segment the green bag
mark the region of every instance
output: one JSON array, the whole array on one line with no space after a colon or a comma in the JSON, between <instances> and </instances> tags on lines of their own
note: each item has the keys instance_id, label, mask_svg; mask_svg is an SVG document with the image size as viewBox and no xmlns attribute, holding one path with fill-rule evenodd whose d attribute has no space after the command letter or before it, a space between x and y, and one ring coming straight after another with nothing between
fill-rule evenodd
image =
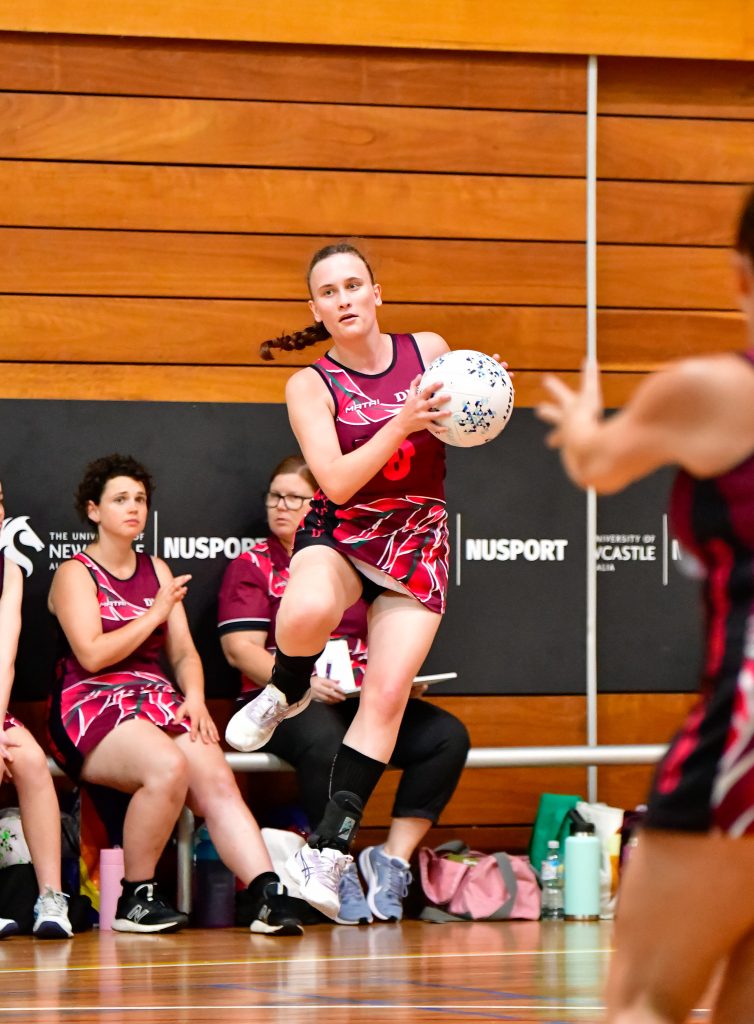
<instances>
[{"instance_id":1,"label":"green bag","mask_svg":"<svg viewBox=\"0 0 754 1024\"><path fill-rule=\"evenodd\" d=\"M529 845L528 854L532 865L538 874L548 851L548 841L559 840L562 857L565 840L570 832L570 822L567 816L569 811L582 801L582 796L574 795L545 793L541 795Z\"/></svg>"}]
</instances>

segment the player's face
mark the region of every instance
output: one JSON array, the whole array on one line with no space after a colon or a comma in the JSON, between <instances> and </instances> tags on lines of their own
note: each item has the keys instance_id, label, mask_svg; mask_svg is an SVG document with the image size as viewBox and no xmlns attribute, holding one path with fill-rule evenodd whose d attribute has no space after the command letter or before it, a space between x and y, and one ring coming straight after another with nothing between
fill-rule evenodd
<instances>
[{"instance_id":1,"label":"player's face","mask_svg":"<svg viewBox=\"0 0 754 1024\"><path fill-rule=\"evenodd\" d=\"M309 510L313 490L307 481L296 473L278 474L271 482L266 499L268 524L271 533L275 535L285 547L290 547L297 528ZM297 505L300 498L304 498L299 508L288 508L286 504Z\"/></svg>"},{"instance_id":2,"label":"player's face","mask_svg":"<svg viewBox=\"0 0 754 1024\"><path fill-rule=\"evenodd\" d=\"M99 503L89 502L87 508L88 517L99 526L100 533L105 532L132 540L144 530L148 512L148 502L145 488L143 483L126 476L119 476L106 481Z\"/></svg>"},{"instance_id":3,"label":"player's face","mask_svg":"<svg viewBox=\"0 0 754 1024\"><path fill-rule=\"evenodd\" d=\"M317 263L310 274L309 285L312 297L309 306L317 322L323 322L334 340L367 333L373 326L376 320L376 307L381 304L381 287L372 282L368 269L362 259L352 253L337 253Z\"/></svg>"}]
</instances>

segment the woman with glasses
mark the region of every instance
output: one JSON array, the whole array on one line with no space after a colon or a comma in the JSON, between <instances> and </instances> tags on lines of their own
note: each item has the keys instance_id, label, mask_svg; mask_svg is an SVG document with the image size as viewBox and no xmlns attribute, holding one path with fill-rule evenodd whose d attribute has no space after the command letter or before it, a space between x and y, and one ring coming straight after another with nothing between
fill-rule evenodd
<instances>
[{"instance_id":1,"label":"woman with glasses","mask_svg":"<svg viewBox=\"0 0 754 1024\"><path fill-rule=\"evenodd\" d=\"M699 697L656 770L643 829L621 885L613 955L607 989L607 1020L616 1024L679 1024L689 1020L713 980L711 1021L738 1024L754 1019L754 903L750 893L754 872L754 193L750 192L739 222L735 259L740 305L745 315L748 347L743 351L685 359L649 375L618 414L604 417L597 366L588 365L576 392L556 377L547 377L548 400L539 407L539 416L553 427L547 442L560 451L564 468L575 484L611 494L667 464L679 467L669 503L673 533L704 569L705 650Z\"/></svg>"},{"instance_id":2,"label":"woman with glasses","mask_svg":"<svg viewBox=\"0 0 754 1024\"><path fill-rule=\"evenodd\" d=\"M385 843L362 851L359 862L368 885L364 894L355 864L351 864L340 879L337 923L357 924L402 918L403 900L410 880L409 859L453 794L464 765L469 746L468 734L460 721L446 711L418 698L423 688L415 686L402 717L390 763L403 771L395 798L390 829ZM286 586L296 530L307 513L317 486L301 455L287 456L273 471L265 497L269 536L228 564L219 596L218 628L225 657L242 675L242 699L250 699L269 680L274 664L277 613ZM334 678L312 675L310 682L313 700L299 715L286 718L275 731L263 749L284 759L295 767L307 819L319 823L329 799L329 780L332 762L359 708L359 696L348 698ZM356 685L362 682L367 661L367 604L361 599L346 610L332 637L347 640ZM244 735L235 735L232 724L226 735L232 745L243 744Z\"/></svg>"},{"instance_id":3,"label":"woman with glasses","mask_svg":"<svg viewBox=\"0 0 754 1024\"><path fill-rule=\"evenodd\" d=\"M449 348L439 335L428 332L392 335L381 332L376 315L383 297L365 257L348 242L323 247L312 256L307 277L314 326L262 345L268 357L272 348L297 349L329 339L328 352L289 379L286 394L290 422L304 456L319 485L296 540L289 581L276 621L277 654L270 684L236 716L232 731L246 751L263 747L280 721L302 710L311 699L310 680L315 663L346 609L363 596L368 604L369 659L357 712L333 763L328 806L308 843L289 866L307 900L330 917L337 916L340 876L352 861L349 852L366 803L390 759L413 681L428 653L444 612L447 586L447 516L444 497L445 453L443 442L424 428L448 415L440 381L417 390L424 368Z\"/></svg>"},{"instance_id":4,"label":"woman with glasses","mask_svg":"<svg viewBox=\"0 0 754 1024\"><path fill-rule=\"evenodd\" d=\"M70 777L131 794L123 826L124 878L113 925L114 930L143 933L172 932L186 926L188 918L165 901L154 879L155 868L185 802L204 819L219 856L247 888L240 896L250 907L250 931L272 935L299 935L303 931L280 879L274 872L259 829L243 799L218 742L218 733L205 704L203 669L193 642L183 605L190 576L174 577L163 560L135 551L132 543L145 529L153 485L150 473L132 457L115 454L90 462L76 493L76 508L83 522L95 530L95 538L86 548L59 566L53 578L47 605L60 625L62 646L50 708L49 728L55 758ZM170 666L175 683L165 675L163 660Z\"/></svg>"}]
</instances>

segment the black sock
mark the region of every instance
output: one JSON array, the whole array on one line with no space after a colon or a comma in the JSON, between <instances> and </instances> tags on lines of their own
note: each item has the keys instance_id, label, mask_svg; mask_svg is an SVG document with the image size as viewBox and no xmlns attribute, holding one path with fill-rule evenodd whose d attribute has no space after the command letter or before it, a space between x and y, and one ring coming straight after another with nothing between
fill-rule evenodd
<instances>
[{"instance_id":1,"label":"black sock","mask_svg":"<svg viewBox=\"0 0 754 1024\"><path fill-rule=\"evenodd\" d=\"M265 871L253 878L247 888L250 897L255 902L262 898L264 889L269 883L279 883L281 878L273 871Z\"/></svg>"},{"instance_id":2,"label":"black sock","mask_svg":"<svg viewBox=\"0 0 754 1024\"><path fill-rule=\"evenodd\" d=\"M310 847L322 849L327 847L337 849L344 853L348 852L359 827L363 810L363 804L356 793L345 791L338 791L330 798L321 821L315 832L310 834L308 841Z\"/></svg>"},{"instance_id":3,"label":"black sock","mask_svg":"<svg viewBox=\"0 0 754 1024\"><path fill-rule=\"evenodd\" d=\"M278 648L275 657L275 664L272 672L271 681L286 697L289 704L294 703L301 699L310 685L310 680L316 662L322 652L306 656L288 656Z\"/></svg>"},{"instance_id":4,"label":"black sock","mask_svg":"<svg viewBox=\"0 0 754 1024\"><path fill-rule=\"evenodd\" d=\"M360 799L362 806L366 804L380 779L387 765L347 745L342 743L334 759L331 771L329 791L331 795L343 790L355 793Z\"/></svg>"},{"instance_id":5,"label":"black sock","mask_svg":"<svg viewBox=\"0 0 754 1024\"><path fill-rule=\"evenodd\" d=\"M124 878L121 881L123 896L131 896L135 894L137 887L144 885L154 885L155 881L154 878L135 881L129 881Z\"/></svg>"}]
</instances>

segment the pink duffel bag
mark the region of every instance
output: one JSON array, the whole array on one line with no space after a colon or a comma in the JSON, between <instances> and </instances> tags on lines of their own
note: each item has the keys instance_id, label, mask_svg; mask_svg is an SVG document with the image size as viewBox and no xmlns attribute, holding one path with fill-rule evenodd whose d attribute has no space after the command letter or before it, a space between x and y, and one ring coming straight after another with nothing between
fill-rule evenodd
<instances>
[{"instance_id":1,"label":"pink duffel bag","mask_svg":"<svg viewBox=\"0 0 754 1024\"><path fill-rule=\"evenodd\" d=\"M419 851L419 864L422 889L427 903L420 915L420 919L437 923L453 921L524 919L535 920L540 917L541 896L539 883L527 857L509 855L501 852L487 855L471 850L461 841L451 841L433 850L425 847Z\"/></svg>"}]
</instances>

